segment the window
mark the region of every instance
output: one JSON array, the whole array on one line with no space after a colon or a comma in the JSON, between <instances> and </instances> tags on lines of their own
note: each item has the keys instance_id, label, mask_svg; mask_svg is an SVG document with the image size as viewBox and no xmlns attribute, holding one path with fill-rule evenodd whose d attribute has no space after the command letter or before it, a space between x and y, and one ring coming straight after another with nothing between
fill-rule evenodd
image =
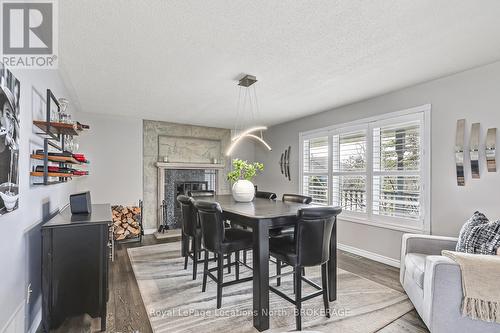
<instances>
[{"instance_id":1,"label":"window","mask_svg":"<svg viewBox=\"0 0 500 333\"><path fill-rule=\"evenodd\" d=\"M328 203L328 170L329 160L328 162L329 151L328 136L318 137L303 141L303 193L313 198L313 203L327 205Z\"/></svg>"},{"instance_id":2,"label":"window","mask_svg":"<svg viewBox=\"0 0 500 333\"><path fill-rule=\"evenodd\" d=\"M430 105L424 106L365 120L301 134L302 157L301 161L302 179L302 193L313 197L313 203L323 205L337 205L343 208L342 218L358 222L372 224L402 230L417 230L428 231L429 173L429 143L428 124L430 113Z\"/></svg>"},{"instance_id":3,"label":"window","mask_svg":"<svg viewBox=\"0 0 500 333\"><path fill-rule=\"evenodd\" d=\"M344 211L366 213L367 207L367 154L366 156L367 148L366 130L356 130L348 129L345 131L334 132L332 136L332 157L333 161L332 168L333 191L332 196L334 204L342 207Z\"/></svg>"}]
</instances>

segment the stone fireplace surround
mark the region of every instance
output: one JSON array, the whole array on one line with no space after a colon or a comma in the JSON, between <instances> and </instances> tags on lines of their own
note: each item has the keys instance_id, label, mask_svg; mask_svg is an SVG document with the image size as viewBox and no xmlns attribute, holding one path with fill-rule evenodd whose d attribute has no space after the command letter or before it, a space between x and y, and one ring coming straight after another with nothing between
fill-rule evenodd
<instances>
[{"instance_id":1,"label":"stone fireplace surround","mask_svg":"<svg viewBox=\"0 0 500 333\"><path fill-rule=\"evenodd\" d=\"M179 170L217 170L216 189L217 194L230 194L230 187L224 176L230 171L230 158L225 157L223 153L230 144L231 131L227 129L171 123L161 121L143 120L143 190L144 212L143 222L146 233L151 233L157 230L159 224L162 220L160 207L164 194L165 179L163 179L166 169ZM220 156L214 156L214 143L220 143ZM211 154L205 153L203 147L205 141L208 149L211 149ZM167 163L163 162L165 154L170 155ZM213 163L215 158L217 163ZM193 145L197 146L191 149Z\"/></svg>"}]
</instances>

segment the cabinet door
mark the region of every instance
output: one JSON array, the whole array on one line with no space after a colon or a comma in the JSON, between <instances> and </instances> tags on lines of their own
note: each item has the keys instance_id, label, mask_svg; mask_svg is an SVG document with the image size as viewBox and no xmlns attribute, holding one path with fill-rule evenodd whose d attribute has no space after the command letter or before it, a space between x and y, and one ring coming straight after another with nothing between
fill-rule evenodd
<instances>
[{"instance_id":1,"label":"cabinet door","mask_svg":"<svg viewBox=\"0 0 500 333\"><path fill-rule=\"evenodd\" d=\"M52 259L53 263L52 293L53 301L53 314L54 325L60 324L65 318L86 313L93 317L99 316L100 312L102 283L101 276L102 241L99 224L88 226L78 226L54 228L52 245L53 249Z\"/></svg>"}]
</instances>

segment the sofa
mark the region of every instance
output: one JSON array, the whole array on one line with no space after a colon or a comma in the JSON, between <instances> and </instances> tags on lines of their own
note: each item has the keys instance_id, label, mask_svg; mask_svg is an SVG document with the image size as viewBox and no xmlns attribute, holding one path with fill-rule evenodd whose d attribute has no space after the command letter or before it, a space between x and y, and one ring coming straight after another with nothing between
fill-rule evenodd
<instances>
[{"instance_id":1,"label":"sofa","mask_svg":"<svg viewBox=\"0 0 500 333\"><path fill-rule=\"evenodd\" d=\"M414 234L404 234L402 241L400 275L400 281L409 298L422 319L432 333L471 333L475 332L486 333L500 333L500 324L486 322L472 319L462 316L461 305L463 297L460 266L450 258L441 256L441 250L455 250L457 238ZM492 281L492 285L498 285L498 281Z\"/></svg>"}]
</instances>

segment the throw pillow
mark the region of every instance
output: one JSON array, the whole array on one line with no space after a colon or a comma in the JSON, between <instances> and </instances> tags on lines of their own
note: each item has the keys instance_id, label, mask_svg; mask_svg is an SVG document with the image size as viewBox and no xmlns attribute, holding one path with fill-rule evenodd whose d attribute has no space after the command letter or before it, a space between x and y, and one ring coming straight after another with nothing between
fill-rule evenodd
<instances>
[{"instance_id":1,"label":"throw pillow","mask_svg":"<svg viewBox=\"0 0 500 333\"><path fill-rule=\"evenodd\" d=\"M500 246L500 221L490 222L481 212L475 212L473 216L466 222L462 228L456 248L457 251L462 252L480 254L489 254L493 255L497 254L497 251Z\"/></svg>"},{"instance_id":2,"label":"throw pillow","mask_svg":"<svg viewBox=\"0 0 500 333\"><path fill-rule=\"evenodd\" d=\"M488 218L485 215L478 211L476 211L472 216L462 227L460 231L458 241L456 247L456 252L467 252L466 249L467 239L469 238L473 228L479 225L484 224L489 222Z\"/></svg>"},{"instance_id":3,"label":"throw pillow","mask_svg":"<svg viewBox=\"0 0 500 333\"><path fill-rule=\"evenodd\" d=\"M473 228L472 232L467 241L466 248L466 252L471 253L492 255L496 255L497 250L500 246L500 219L499 221L489 222L485 224L480 225Z\"/></svg>"}]
</instances>

